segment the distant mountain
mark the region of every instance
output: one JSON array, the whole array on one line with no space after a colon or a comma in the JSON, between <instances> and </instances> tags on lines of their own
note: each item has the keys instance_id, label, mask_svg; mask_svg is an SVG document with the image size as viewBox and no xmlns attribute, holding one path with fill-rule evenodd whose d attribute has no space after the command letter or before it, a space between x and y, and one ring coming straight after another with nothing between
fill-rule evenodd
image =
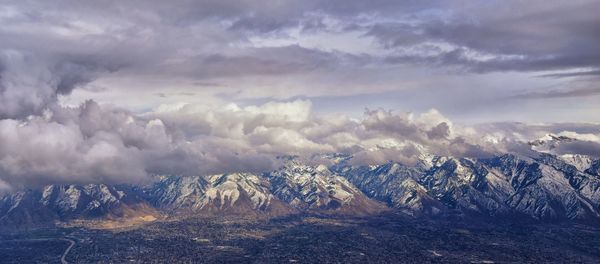
<instances>
[{"instance_id":1,"label":"distant mountain","mask_svg":"<svg viewBox=\"0 0 600 264\"><path fill-rule=\"evenodd\" d=\"M162 177L154 184L141 188L143 195L151 204L163 210L177 214L221 215L225 214L244 215L282 215L305 211L325 213L347 213L359 215L371 213L386 208L381 204L370 199L343 177L333 174L324 166L310 166L304 165L294 160L290 160L278 170L258 175L247 173L240 173L206 176L182 177Z\"/></svg>"},{"instance_id":2,"label":"distant mountain","mask_svg":"<svg viewBox=\"0 0 600 264\"><path fill-rule=\"evenodd\" d=\"M157 176L154 182L145 186L115 186L100 184L76 185L53 185L37 190L26 190L0 196L0 222L4 224L34 224L81 219L110 219L134 215L138 212L159 212L170 217L220 216L269 217L300 213L334 214L360 216L379 213L388 210L397 210L416 217L453 215L533 219L541 221L597 221L600 217L600 160L586 155L556 155L539 151L533 158L511 154L479 159L421 155L417 163L410 166L394 162L367 166L354 166L350 161L352 157L340 154L321 156L317 159L328 165L312 165L315 161L303 162L298 158L287 157L279 169L261 174L237 173L203 176Z\"/></svg>"},{"instance_id":3,"label":"distant mountain","mask_svg":"<svg viewBox=\"0 0 600 264\"><path fill-rule=\"evenodd\" d=\"M306 165L294 160L290 160L280 169L263 175L271 182L271 191L275 196L297 209L307 211L361 215L379 212L384 209L383 205L369 198L345 178L337 174L331 172L325 165L311 166Z\"/></svg>"},{"instance_id":4,"label":"distant mountain","mask_svg":"<svg viewBox=\"0 0 600 264\"><path fill-rule=\"evenodd\" d=\"M529 142L528 144L532 147L533 150L546 153L551 153L555 149L561 144L570 142L577 141L577 139L564 136L560 136L552 134L548 134L543 137Z\"/></svg>"},{"instance_id":5,"label":"distant mountain","mask_svg":"<svg viewBox=\"0 0 600 264\"><path fill-rule=\"evenodd\" d=\"M143 212L147 213L155 210L127 187L112 186L101 184L88 184L86 185L53 185L47 186L40 190L25 190L3 196L0 200L0 222L19 225L33 225L58 221L67 221L76 219L111 218L129 217Z\"/></svg>"},{"instance_id":6,"label":"distant mountain","mask_svg":"<svg viewBox=\"0 0 600 264\"><path fill-rule=\"evenodd\" d=\"M271 215L280 215L292 212L292 208L275 197L271 194L269 182L264 178L248 173L235 173L229 174L207 176L179 177L175 176L169 177L160 177L159 181L141 189L144 196L151 203L158 208L173 213L186 215L193 214L219 214L254 215L258 214Z\"/></svg>"},{"instance_id":7,"label":"distant mountain","mask_svg":"<svg viewBox=\"0 0 600 264\"><path fill-rule=\"evenodd\" d=\"M428 168L422 165L411 167L405 166L398 163L390 162L386 164L367 166L349 166L344 161L333 166L332 170L342 175L355 185L369 197L385 203L391 207L402 211L411 215L436 215L446 210L446 206L427 193L428 191L424 186L419 183L421 177Z\"/></svg>"},{"instance_id":8,"label":"distant mountain","mask_svg":"<svg viewBox=\"0 0 600 264\"><path fill-rule=\"evenodd\" d=\"M414 215L427 214L436 214L451 211L489 216L528 217L541 220L594 219L600 217L600 177L591 172L596 168L590 164L598 164L597 160L591 161L587 168L581 162L576 163L580 168L572 164L572 157L559 157L549 154L542 154L536 159L508 154L486 159L475 159L444 157L429 157L416 166L406 166L396 163L391 163L375 166L362 166L354 167L339 163L334 168L371 197L385 202L390 206Z\"/></svg>"}]
</instances>

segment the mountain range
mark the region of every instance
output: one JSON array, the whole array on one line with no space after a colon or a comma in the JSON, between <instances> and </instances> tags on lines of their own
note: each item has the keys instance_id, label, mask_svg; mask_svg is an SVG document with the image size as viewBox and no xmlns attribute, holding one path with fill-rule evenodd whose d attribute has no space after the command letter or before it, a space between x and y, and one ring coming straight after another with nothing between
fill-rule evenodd
<instances>
[{"instance_id":1,"label":"mountain range","mask_svg":"<svg viewBox=\"0 0 600 264\"><path fill-rule=\"evenodd\" d=\"M280 158L282 165L278 170L261 173L249 173L245 172L215 175L191 176L156 176L152 183L140 186L96 184L76 185L51 185L38 189L29 189L6 194L0 197L0 222L4 225L39 225L83 219L115 219L148 215L168 217L218 216L271 217L303 213L363 216L389 211L398 211L415 217L452 215L523 219L539 221L595 221L600 219L600 159L582 155L558 155L551 152L552 147L567 139L555 137L547 141L539 140L530 143L535 155L505 154L482 158L465 158L429 155L420 155L417 163L409 165L394 162L372 165L352 165L352 156L341 154L326 154L317 156L320 163L289 156Z\"/></svg>"}]
</instances>

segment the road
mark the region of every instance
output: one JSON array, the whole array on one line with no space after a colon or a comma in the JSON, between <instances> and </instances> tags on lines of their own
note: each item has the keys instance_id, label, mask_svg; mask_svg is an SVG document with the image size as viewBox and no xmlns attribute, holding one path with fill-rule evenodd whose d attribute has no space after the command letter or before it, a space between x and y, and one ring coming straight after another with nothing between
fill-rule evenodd
<instances>
[{"instance_id":1,"label":"road","mask_svg":"<svg viewBox=\"0 0 600 264\"><path fill-rule=\"evenodd\" d=\"M61 258L61 263L64 264L68 264L68 262L66 260L66 256L67 256L69 252L75 244L75 241L67 238L63 238L65 239L60 239L62 240L70 242L70 244L69 246L62 255Z\"/></svg>"},{"instance_id":2,"label":"road","mask_svg":"<svg viewBox=\"0 0 600 264\"><path fill-rule=\"evenodd\" d=\"M67 264L70 262L66 261L66 257L76 242L74 240L67 238L34 238L32 239L20 239L8 240L4 240L1 242L21 241L46 241L59 240L66 241L70 242L70 243L69 247L65 250L61 257L61 263L63 264Z\"/></svg>"}]
</instances>

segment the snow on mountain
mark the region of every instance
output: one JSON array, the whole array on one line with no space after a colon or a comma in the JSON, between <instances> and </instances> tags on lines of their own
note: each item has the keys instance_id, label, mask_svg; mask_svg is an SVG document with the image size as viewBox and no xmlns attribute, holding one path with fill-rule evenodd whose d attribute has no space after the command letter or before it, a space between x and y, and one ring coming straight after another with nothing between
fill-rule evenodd
<instances>
[{"instance_id":1,"label":"snow on mountain","mask_svg":"<svg viewBox=\"0 0 600 264\"><path fill-rule=\"evenodd\" d=\"M123 188L101 184L88 184L86 185L50 185L45 187L40 190L25 190L3 196L0 200L0 222L16 223L23 222L24 224L86 218L100 218L98 217L110 218L127 216L136 213L136 210L153 211L146 203L145 201L138 197L127 188Z\"/></svg>"},{"instance_id":2,"label":"snow on mountain","mask_svg":"<svg viewBox=\"0 0 600 264\"><path fill-rule=\"evenodd\" d=\"M390 162L389 163L376 166L345 166L343 163L333 167L335 171L347 178L369 197L384 202L389 206L400 210L411 215L430 214L432 215L440 213L446 207L429 195L426 188L418 183L419 176L424 172L423 168L405 166L398 163Z\"/></svg>"},{"instance_id":3,"label":"snow on mountain","mask_svg":"<svg viewBox=\"0 0 600 264\"><path fill-rule=\"evenodd\" d=\"M346 177L370 197L385 202L390 206L414 215L423 214L434 214L448 210L492 216L515 216L524 215L532 218L548 220L597 218L600 207L600 186L598 178L550 154L544 154L535 159L507 154L487 159L474 159L446 157L437 157L414 166L407 166L392 162L377 166L352 166L341 164L336 165L334 169Z\"/></svg>"},{"instance_id":4,"label":"snow on mountain","mask_svg":"<svg viewBox=\"0 0 600 264\"><path fill-rule=\"evenodd\" d=\"M533 150L540 152L548 153L552 153L554 149L556 149L561 143L570 142L576 141L577 139L562 135L546 134L546 135L538 139L531 141L529 144Z\"/></svg>"},{"instance_id":5,"label":"snow on mountain","mask_svg":"<svg viewBox=\"0 0 600 264\"><path fill-rule=\"evenodd\" d=\"M221 209L226 206L233 207L244 194L249 198L253 209L263 209L268 207L273 197L269 192L268 187L264 186L261 181L256 175L243 173L233 173L235 174L215 175L209 177L209 181L212 185L205 192L206 194L203 200L203 207L216 201L217 201Z\"/></svg>"},{"instance_id":6,"label":"snow on mountain","mask_svg":"<svg viewBox=\"0 0 600 264\"><path fill-rule=\"evenodd\" d=\"M0 223L4 226L26 226L35 225L52 222L60 218L57 213L38 202L41 197L41 193L31 190L22 191L5 195L0 198Z\"/></svg>"},{"instance_id":7,"label":"snow on mountain","mask_svg":"<svg viewBox=\"0 0 600 264\"><path fill-rule=\"evenodd\" d=\"M143 188L143 193L155 206L172 212L201 214L206 213L228 213L241 214L245 213L274 214L285 214L291 209L272 195L269 190L269 183L257 175L246 173L233 173L218 175L182 177L176 176L162 176L158 181L151 185Z\"/></svg>"},{"instance_id":8,"label":"snow on mountain","mask_svg":"<svg viewBox=\"0 0 600 264\"><path fill-rule=\"evenodd\" d=\"M342 212L350 210L358 214L379 210L383 208L379 203L371 200L344 178L333 174L325 165L315 166L304 165L291 159L285 166L278 170L260 175L248 173L236 173L217 175L185 177L173 176L162 176L154 183L141 189L147 199L157 207L167 211L193 215L230 213L237 214L282 215L304 210Z\"/></svg>"},{"instance_id":9,"label":"snow on mountain","mask_svg":"<svg viewBox=\"0 0 600 264\"><path fill-rule=\"evenodd\" d=\"M234 174L215 175L207 177L210 184L200 202L201 205L199 209L202 211L227 211L237 213L258 212L276 214L283 214L289 212L288 206L281 202L270 193L268 182L256 175L247 173L232 173Z\"/></svg>"},{"instance_id":10,"label":"snow on mountain","mask_svg":"<svg viewBox=\"0 0 600 264\"><path fill-rule=\"evenodd\" d=\"M589 168L585 170L586 173L600 177L600 159L593 160L590 164Z\"/></svg>"},{"instance_id":11,"label":"snow on mountain","mask_svg":"<svg viewBox=\"0 0 600 264\"><path fill-rule=\"evenodd\" d=\"M296 213L316 213L362 215L378 213L390 208L415 216L458 214L548 220L587 220L600 218L600 160L584 155L555 155L551 153L539 152L531 157L506 154L488 158L459 158L421 154L413 165L390 162L378 165L352 165L352 156L340 154L327 154L316 156L308 162L292 157L283 158L283 166L276 170L260 174L236 173L201 176L158 176L156 181L146 186L115 186L100 184L76 185L51 185L38 190L25 190L0 196L0 223L35 223L87 218L117 217L140 208L154 208L168 215L187 216L240 215L247 217L274 216Z\"/></svg>"},{"instance_id":12,"label":"snow on mountain","mask_svg":"<svg viewBox=\"0 0 600 264\"><path fill-rule=\"evenodd\" d=\"M147 200L148 200L155 206L164 210L170 211L185 210L192 208L198 208L202 206L201 201L205 191L209 184L203 177L197 176L182 177L174 176L160 176L156 182L148 186L144 186L141 191Z\"/></svg>"},{"instance_id":13,"label":"snow on mountain","mask_svg":"<svg viewBox=\"0 0 600 264\"><path fill-rule=\"evenodd\" d=\"M594 160L589 156L585 155L575 154L565 154L558 157L560 158L560 159L569 164L574 166L580 171L584 171L591 167L592 164Z\"/></svg>"},{"instance_id":14,"label":"snow on mountain","mask_svg":"<svg viewBox=\"0 0 600 264\"><path fill-rule=\"evenodd\" d=\"M358 214L364 214L379 211L383 208L381 204L372 200L367 197L357 188L345 178L330 171L325 165L311 166L303 164L295 160L291 159L286 162L284 166L277 170L264 175L270 180L272 193L283 201L288 203L292 206L301 210L327 210L341 212L350 212Z\"/></svg>"}]
</instances>

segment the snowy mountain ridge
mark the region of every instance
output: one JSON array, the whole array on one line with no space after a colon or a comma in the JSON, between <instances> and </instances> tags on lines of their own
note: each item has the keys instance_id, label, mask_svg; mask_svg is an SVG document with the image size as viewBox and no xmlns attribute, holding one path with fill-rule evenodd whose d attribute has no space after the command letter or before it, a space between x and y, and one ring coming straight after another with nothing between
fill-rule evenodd
<instances>
[{"instance_id":1,"label":"snowy mountain ridge","mask_svg":"<svg viewBox=\"0 0 600 264\"><path fill-rule=\"evenodd\" d=\"M395 210L414 216L475 215L491 217L524 218L551 221L600 219L600 160L586 155L556 155L540 152L535 158L507 154L486 158L463 158L428 155L422 155L414 166L393 162L377 165L352 165L350 156L339 154L320 155L319 159L330 166L289 157L279 169L261 174L239 173L199 176L157 176L153 183L143 186L115 186L100 184L76 185L51 185L38 190L26 190L0 196L0 221L14 223L23 219L27 222L66 221L73 219L122 216L124 209L152 207L166 215L191 216L199 215L208 216L218 215L273 216L300 213L315 213L357 215L375 214L388 210Z\"/></svg>"}]
</instances>

